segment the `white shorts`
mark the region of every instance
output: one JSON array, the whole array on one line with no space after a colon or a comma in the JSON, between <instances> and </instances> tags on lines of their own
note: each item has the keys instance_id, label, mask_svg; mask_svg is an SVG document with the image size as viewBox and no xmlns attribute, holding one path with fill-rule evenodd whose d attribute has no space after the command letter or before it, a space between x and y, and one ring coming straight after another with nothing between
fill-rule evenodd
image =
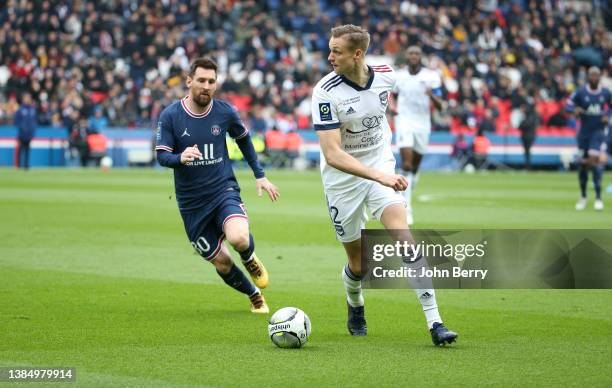
<instances>
[{"instance_id":1,"label":"white shorts","mask_svg":"<svg viewBox=\"0 0 612 388\"><path fill-rule=\"evenodd\" d=\"M396 133L396 144L398 148L411 148L415 151L423 155L426 154L429 142L430 128L416 128L414 124L407 118L399 115L394 118Z\"/></svg>"},{"instance_id":2,"label":"white shorts","mask_svg":"<svg viewBox=\"0 0 612 388\"><path fill-rule=\"evenodd\" d=\"M336 193L332 191L327 191L326 195L330 217L336 232L336 238L341 242L345 243L354 241L360 239L362 230L368 220L367 208L376 219L379 220L385 208L391 204L400 203L405 205L405 200L403 196L389 187L384 186L377 182L362 179L360 185L353 190L345 191Z\"/></svg>"}]
</instances>

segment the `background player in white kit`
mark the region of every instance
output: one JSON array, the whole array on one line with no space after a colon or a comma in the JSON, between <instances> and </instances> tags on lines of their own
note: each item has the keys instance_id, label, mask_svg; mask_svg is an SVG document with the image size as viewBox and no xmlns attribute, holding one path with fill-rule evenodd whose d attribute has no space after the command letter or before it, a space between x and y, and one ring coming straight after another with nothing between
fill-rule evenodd
<instances>
[{"instance_id":1,"label":"background player in white kit","mask_svg":"<svg viewBox=\"0 0 612 388\"><path fill-rule=\"evenodd\" d=\"M395 71L389 66L365 66L365 56L370 40L368 32L360 27L351 24L332 28L332 36L329 43L330 53L328 58L335 70L317 83L313 91L312 112L313 122L320 141L322 179L332 221L339 241L343 243L349 261L342 273L347 296L348 318L347 326L351 335L360 336L366 335L367 329L364 312L364 301L361 288L361 243L360 232L367 220L366 207L382 222L386 229L407 230L404 198L396 192L406 190L408 183L404 176L394 174L395 161L391 148L391 132L385 115L389 94L396 81ZM458 335L444 327L438 311L434 289L415 289L422 305L434 344L439 345L453 342Z\"/></svg>"},{"instance_id":2,"label":"background player in white kit","mask_svg":"<svg viewBox=\"0 0 612 388\"><path fill-rule=\"evenodd\" d=\"M423 156L427 151L431 129L430 100L436 109L442 109L442 93L440 76L434 71L422 66L422 52L419 46L410 46L407 51L407 69L403 69L397 72L397 81L392 92L397 95L395 123L396 135L396 143L400 151L402 173L406 178L409 184L408 188L405 192L407 221L409 225L413 225L413 216L411 199L418 177L417 173Z\"/></svg>"}]
</instances>

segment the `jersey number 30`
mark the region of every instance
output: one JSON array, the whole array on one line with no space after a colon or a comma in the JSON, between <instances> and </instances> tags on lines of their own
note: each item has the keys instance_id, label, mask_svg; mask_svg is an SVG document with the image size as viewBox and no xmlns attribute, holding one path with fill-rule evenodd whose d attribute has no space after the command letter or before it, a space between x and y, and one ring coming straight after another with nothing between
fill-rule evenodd
<instances>
[{"instance_id":1,"label":"jersey number 30","mask_svg":"<svg viewBox=\"0 0 612 388\"><path fill-rule=\"evenodd\" d=\"M202 236L200 236L196 241L192 241L191 244L198 253L198 254L202 255L209 251L210 249L210 245L206 239Z\"/></svg>"}]
</instances>

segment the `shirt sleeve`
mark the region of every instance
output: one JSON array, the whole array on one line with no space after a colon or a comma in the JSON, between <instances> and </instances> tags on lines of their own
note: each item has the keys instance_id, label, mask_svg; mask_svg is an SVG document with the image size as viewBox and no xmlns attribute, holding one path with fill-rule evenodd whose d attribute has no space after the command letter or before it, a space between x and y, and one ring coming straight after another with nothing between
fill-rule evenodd
<instances>
[{"instance_id":1,"label":"shirt sleeve","mask_svg":"<svg viewBox=\"0 0 612 388\"><path fill-rule=\"evenodd\" d=\"M400 90L399 89L399 85L401 76L399 72L400 71L395 71L394 73L393 71L393 76L391 88L391 92L395 94L399 94Z\"/></svg>"},{"instance_id":2,"label":"shirt sleeve","mask_svg":"<svg viewBox=\"0 0 612 388\"><path fill-rule=\"evenodd\" d=\"M315 130L329 130L339 128L341 124L338 117L337 109L329 93L317 87L313 92L311 109L312 115L312 120Z\"/></svg>"},{"instance_id":3,"label":"shirt sleeve","mask_svg":"<svg viewBox=\"0 0 612 388\"><path fill-rule=\"evenodd\" d=\"M439 75L439 74L434 71L431 71L430 87L432 90L432 92L435 96L442 97L443 93L442 90L442 86L441 79Z\"/></svg>"},{"instance_id":4,"label":"shirt sleeve","mask_svg":"<svg viewBox=\"0 0 612 388\"><path fill-rule=\"evenodd\" d=\"M164 110L161 115L157 123L156 134L156 144L155 151L166 151L172 153L174 152L175 141L173 131L173 127L171 117L167 110Z\"/></svg>"},{"instance_id":5,"label":"shirt sleeve","mask_svg":"<svg viewBox=\"0 0 612 388\"><path fill-rule=\"evenodd\" d=\"M248 135L249 131L248 130L241 119L236 109L232 108L230 115L230 123L228 127L228 132L231 138L235 139L239 139L244 137Z\"/></svg>"},{"instance_id":6,"label":"shirt sleeve","mask_svg":"<svg viewBox=\"0 0 612 388\"><path fill-rule=\"evenodd\" d=\"M181 154L174 154L170 152L164 150L158 149L156 153L157 160L161 166L172 168L176 168L182 166L181 161Z\"/></svg>"},{"instance_id":7,"label":"shirt sleeve","mask_svg":"<svg viewBox=\"0 0 612 388\"><path fill-rule=\"evenodd\" d=\"M264 177L265 173L258 160L257 154L252 143L251 138L247 130L246 135L236 139L236 142L244 157L247 162L251 168L254 174L255 178L259 179Z\"/></svg>"},{"instance_id":8,"label":"shirt sleeve","mask_svg":"<svg viewBox=\"0 0 612 388\"><path fill-rule=\"evenodd\" d=\"M574 91L570 96L567 101L565 110L568 112L574 112L575 109L578 104L578 92Z\"/></svg>"}]
</instances>

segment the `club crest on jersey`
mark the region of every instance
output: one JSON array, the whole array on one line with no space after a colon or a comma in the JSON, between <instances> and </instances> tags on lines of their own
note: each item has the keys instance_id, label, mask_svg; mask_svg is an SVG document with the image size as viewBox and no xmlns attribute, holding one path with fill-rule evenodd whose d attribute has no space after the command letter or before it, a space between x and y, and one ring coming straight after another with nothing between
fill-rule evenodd
<instances>
[{"instance_id":1,"label":"club crest on jersey","mask_svg":"<svg viewBox=\"0 0 612 388\"><path fill-rule=\"evenodd\" d=\"M388 92L386 91L384 91L379 94L379 98L382 105L382 106L386 107L388 103Z\"/></svg>"},{"instance_id":2,"label":"club crest on jersey","mask_svg":"<svg viewBox=\"0 0 612 388\"><path fill-rule=\"evenodd\" d=\"M320 119L322 121L332 121L332 117L330 103L319 103L319 107Z\"/></svg>"},{"instance_id":3,"label":"club crest on jersey","mask_svg":"<svg viewBox=\"0 0 612 388\"><path fill-rule=\"evenodd\" d=\"M211 132L214 136L218 136L221 132L221 128L217 125L213 125L211 128Z\"/></svg>"}]
</instances>

